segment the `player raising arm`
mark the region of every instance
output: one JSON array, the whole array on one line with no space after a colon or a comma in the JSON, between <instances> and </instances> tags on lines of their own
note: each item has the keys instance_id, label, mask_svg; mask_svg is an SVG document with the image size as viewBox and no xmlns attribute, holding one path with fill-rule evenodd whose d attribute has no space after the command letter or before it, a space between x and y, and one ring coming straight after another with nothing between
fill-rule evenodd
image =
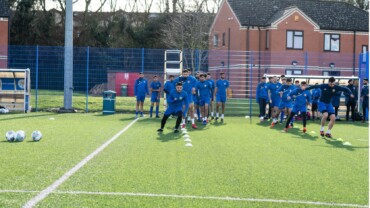
<instances>
[{"instance_id":1,"label":"player raising arm","mask_svg":"<svg viewBox=\"0 0 370 208\"><path fill-rule=\"evenodd\" d=\"M349 97L354 97L354 96L348 88L335 85L335 79L334 77L330 77L328 83L328 84L315 85L307 88L307 90L314 89L321 89L322 92L318 105L319 110L322 114L321 125L320 134L321 136L325 136L329 138L332 138L331 131L334 125L336 119L334 113L335 115L335 112L333 106L331 102L332 97L337 93L335 92L342 91L346 92L351 96ZM327 117L331 118L328 125L328 129L325 134L324 131L325 125Z\"/></svg>"}]
</instances>

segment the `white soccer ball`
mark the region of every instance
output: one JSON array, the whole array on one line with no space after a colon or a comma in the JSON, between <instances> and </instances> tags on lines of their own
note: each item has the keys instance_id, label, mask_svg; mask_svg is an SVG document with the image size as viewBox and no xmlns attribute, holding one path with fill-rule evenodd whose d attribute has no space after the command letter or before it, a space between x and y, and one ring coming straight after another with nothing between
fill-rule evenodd
<instances>
[{"instance_id":1,"label":"white soccer ball","mask_svg":"<svg viewBox=\"0 0 370 208\"><path fill-rule=\"evenodd\" d=\"M36 130L37 131L33 131L31 135L31 136L33 140L33 141L37 142L41 140L42 136L42 133L40 131Z\"/></svg>"},{"instance_id":2,"label":"white soccer ball","mask_svg":"<svg viewBox=\"0 0 370 208\"><path fill-rule=\"evenodd\" d=\"M18 142L22 142L25 138L26 136L24 131L22 130L17 131L15 134L15 138L14 136L15 140L14 141Z\"/></svg>"},{"instance_id":3,"label":"white soccer ball","mask_svg":"<svg viewBox=\"0 0 370 208\"><path fill-rule=\"evenodd\" d=\"M11 142L14 141L15 135L16 134L15 131L12 130L5 133L7 134L5 136L7 141Z\"/></svg>"}]
</instances>

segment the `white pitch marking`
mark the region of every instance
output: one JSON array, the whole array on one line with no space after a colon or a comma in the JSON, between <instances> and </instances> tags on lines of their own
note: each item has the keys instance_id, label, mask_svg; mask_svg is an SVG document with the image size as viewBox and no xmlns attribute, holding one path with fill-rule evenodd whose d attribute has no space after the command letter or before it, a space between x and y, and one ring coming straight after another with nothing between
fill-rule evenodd
<instances>
[{"instance_id":1,"label":"white pitch marking","mask_svg":"<svg viewBox=\"0 0 370 208\"><path fill-rule=\"evenodd\" d=\"M138 119L138 118L134 120L131 123L123 129L102 145L97 149L81 161L75 166L67 172L60 178L48 187L40 192L39 194L27 202L23 207L24 208L30 208L34 206L39 202L46 198L48 195L54 191L62 184L71 176L74 174L88 162L92 159L108 146L110 144L114 141L123 133L131 127Z\"/></svg>"},{"instance_id":2,"label":"white pitch marking","mask_svg":"<svg viewBox=\"0 0 370 208\"><path fill-rule=\"evenodd\" d=\"M55 191L51 194L60 194L83 195L100 195L123 196L133 196L156 197L177 198L200 199L216 200L231 201L242 201L261 202L280 203L295 204L318 205L326 206L349 207L358 207L365 208L369 207L368 205L352 204L346 204L330 202L307 201L291 200L272 199L260 198L250 198L228 197L204 196L185 195L167 194L140 193L122 192L99 192L77 191ZM35 193L40 191L22 190L0 190L0 193Z\"/></svg>"}]
</instances>

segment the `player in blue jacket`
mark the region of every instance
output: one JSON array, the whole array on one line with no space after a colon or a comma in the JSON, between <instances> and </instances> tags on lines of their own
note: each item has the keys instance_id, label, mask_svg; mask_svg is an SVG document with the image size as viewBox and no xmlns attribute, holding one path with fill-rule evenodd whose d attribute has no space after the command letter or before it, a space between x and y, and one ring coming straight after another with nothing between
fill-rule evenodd
<instances>
[{"instance_id":1,"label":"player in blue jacket","mask_svg":"<svg viewBox=\"0 0 370 208\"><path fill-rule=\"evenodd\" d=\"M161 132L163 132L167 119L172 115L176 115L177 117L176 124L174 129L174 133L178 133L179 131L178 129L182 120L182 117L185 113L185 116L189 105L188 95L183 89L182 83L178 82L177 84L176 82L176 90L173 90L170 94L168 99L169 107L167 108L161 121L161 128L156 131ZM185 105L185 110L184 107L184 103Z\"/></svg>"},{"instance_id":2,"label":"player in blue jacket","mask_svg":"<svg viewBox=\"0 0 370 208\"><path fill-rule=\"evenodd\" d=\"M363 86L361 90L362 107L363 111L363 117L362 121L364 124L365 120L368 120L367 115L366 117L368 110L369 112L369 92L368 79L364 79L363 82Z\"/></svg>"},{"instance_id":3,"label":"player in blue jacket","mask_svg":"<svg viewBox=\"0 0 370 208\"><path fill-rule=\"evenodd\" d=\"M292 84L292 80L291 78L287 78L285 83L278 88L280 89L277 89L277 93L280 95L281 99L279 106L279 110L283 112L284 112L285 115L290 115L292 108L292 99L287 99L289 93L293 91L296 87ZM272 124L272 128L273 126L275 124Z\"/></svg>"},{"instance_id":4,"label":"player in blue jacket","mask_svg":"<svg viewBox=\"0 0 370 208\"><path fill-rule=\"evenodd\" d=\"M158 78L155 74L153 77L153 80L150 85L151 97L150 115L151 118L152 116L154 104L155 102L156 106L156 118L159 118L159 114L158 116L159 110L160 96L162 84L158 80Z\"/></svg>"},{"instance_id":5,"label":"player in blue jacket","mask_svg":"<svg viewBox=\"0 0 370 208\"><path fill-rule=\"evenodd\" d=\"M166 95L166 100L168 99L170 92L171 92L175 89L174 76L175 75L169 75L169 80L166 81L164 87L164 89L163 89ZM167 106L167 103L166 104Z\"/></svg>"},{"instance_id":6,"label":"player in blue jacket","mask_svg":"<svg viewBox=\"0 0 370 208\"><path fill-rule=\"evenodd\" d=\"M311 109L313 122L314 121L316 117L318 120L319 116L318 109L318 104L321 94L321 89L313 89L311 93L312 95L312 107ZM318 85L318 83L314 84L317 85Z\"/></svg>"},{"instance_id":7,"label":"player in blue jacket","mask_svg":"<svg viewBox=\"0 0 370 208\"><path fill-rule=\"evenodd\" d=\"M260 120L261 122L263 121L266 114L266 107L268 100L268 85L266 82L266 77L262 77L261 80L261 82L257 85L256 90L256 101L259 105L259 113Z\"/></svg>"},{"instance_id":8,"label":"player in blue jacket","mask_svg":"<svg viewBox=\"0 0 370 208\"><path fill-rule=\"evenodd\" d=\"M214 105L213 107L214 98L215 82L212 78L211 80L211 76L210 72L207 72L206 77L206 79L209 83L210 81L212 91L211 92L210 99L211 99L210 103L210 107L209 110L211 113L211 118L213 121L214 117Z\"/></svg>"},{"instance_id":9,"label":"player in blue jacket","mask_svg":"<svg viewBox=\"0 0 370 208\"><path fill-rule=\"evenodd\" d=\"M268 88L268 94L269 102L270 102L273 109L272 110L272 114L273 122L271 123L271 127L272 127L277 123L277 119L280 113L279 106L281 99L280 94L277 93L277 91L281 85L281 83L277 82L277 78L276 76L271 79L271 83L269 83Z\"/></svg>"},{"instance_id":10,"label":"player in blue jacket","mask_svg":"<svg viewBox=\"0 0 370 208\"><path fill-rule=\"evenodd\" d=\"M137 102L136 103L136 113L135 118L139 117L138 116L139 111L140 109L140 116L143 117L143 104L145 100L145 96L148 95L149 95L148 82L145 78L144 80L144 75L141 71L139 74L139 79L136 80L134 86L134 94L136 97Z\"/></svg>"},{"instance_id":11,"label":"player in blue jacket","mask_svg":"<svg viewBox=\"0 0 370 208\"><path fill-rule=\"evenodd\" d=\"M224 117L225 105L227 98L227 90L229 87L229 81L225 79L225 75L222 71L220 74L221 79L217 80L215 89L214 94L214 95L216 98L216 104L217 102L216 109L216 121L218 120L219 116L219 109L220 105L222 107L221 122L223 122Z\"/></svg>"},{"instance_id":12,"label":"player in blue jacket","mask_svg":"<svg viewBox=\"0 0 370 208\"><path fill-rule=\"evenodd\" d=\"M199 123L201 121L201 117L202 117L200 113L199 104L199 93L197 93L197 91L193 94L194 108L194 119L196 116ZM199 77L201 73L198 71L197 73L196 71L195 78L197 82L196 83L200 82L199 81Z\"/></svg>"},{"instance_id":13,"label":"player in blue jacket","mask_svg":"<svg viewBox=\"0 0 370 208\"><path fill-rule=\"evenodd\" d=\"M351 91L354 96L354 98L350 97L349 94L345 94L345 103L347 108L346 113L346 119L348 122L349 118L349 113L351 110L351 119L354 123L355 119L354 117L355 109L357 104L358 92L358 87L353 84L353 80L351 78L349 81L348 79L348 84L346 87Z\"/></svg>"},{"instance_id":14,"label":"player in blue jacket","mask_svg":"<svg viewBox=\"0 0 370 208\"><path fill-rule=\"evenodd\" d=\"M319 110L322 114L321 125L320 134L321 136L325 136L329 138L332 138L331 131L334 125L336 119L334 113L335 113L332 103L331 105L331 100L333 96L334 96L336 92L341 91L347 92L351 97L355 97L354 96L348 88L335 85L335 78L330 76L328 84L315 85L307 88L307 90L314 89L321 89L322 93L318 104ZM326 121L326 120L329 116L330 120L330 123L329 121L328 129L324 135L324 129Z\"/></svg>"},{"instance_id":15,"label":"player in blue jacket","mask_svg":"<svg viewBox=\"0 0 370 208\"><path fill-rule=\"evenodd\" d=\"M184 69L181 76L175 79L174 82L175 84L180 83L182 83L183 90L189 95L187 97L189 105L188 112L188 113L191 119L192 127L193 129L197 129L197 127L195 124L194 117L194 113L193 108L194 110L193 98L192 94L196 93L195 92L195 86L197 82L197 80L192 76L188 76L190 75L190 71L188 69ZM186 123L185 120L187 115L184 115L183 117L182 124L182 128L185 128Z\"/></svg>"},{"instance_id":16,"label":"player in blue jacket","mask_svg":"<svg viewBox=\"0 0 370 208\"><path fill-rule=\"evenodd\" d=\"M203 125L206 125L208 122L208 110L210 102L210 98L212 91L210 82L206 81L205 79L206 75L201 73L199 82L197 83L196 90L198 91L199 95L199 107L203 116Z\"/></svg>"},{"instance_id":17,"label":"player in blue jacket","mask_svg":"<svg viewBox=\"0 0 370 208\"><path fill-rule=\"evenodd\" d=\"M291 100L294 96L295 98L295 102L292 110L288 117L284 130L281 132L287 132L287 130L293 117L299 112L300 112L303 118L303 131L305 134L307 130L306 127L307 114L306 116L307 110L307 103L310 104L311 102L311 95L310 91L306 89L307 85L305 81L302 81L300 87L301 88L296 89L291 92L287 94L287 100Z\"/></svg>"}]
</instances>

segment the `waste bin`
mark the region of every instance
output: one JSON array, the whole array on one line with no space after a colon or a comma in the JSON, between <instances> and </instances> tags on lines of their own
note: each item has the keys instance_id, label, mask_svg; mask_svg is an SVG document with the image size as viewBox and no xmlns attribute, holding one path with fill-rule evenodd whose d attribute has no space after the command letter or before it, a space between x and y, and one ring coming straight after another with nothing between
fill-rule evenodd
<instances>
[{"instance_id":1,"label":"waste bin","mask_svg":"<svg viewBox=\"0 0 370 208\"><path fill-rule=\"evenodd\" d=\"M104 115L109 114L114 114L115 112L115 104L116 92L114 91L108 90L110 91L104 91L103 94L103 113Z\"/></svg>"},{"instance_id":2,"label":"waste bin","mask_svg":"<svg viewBox=\"0 0 370 208\"><path fill-rule=\"evenodd\" d=\"M127 84L121 84L121 96L126 97L127 95Z\"/></svg>"}]
</instances>

